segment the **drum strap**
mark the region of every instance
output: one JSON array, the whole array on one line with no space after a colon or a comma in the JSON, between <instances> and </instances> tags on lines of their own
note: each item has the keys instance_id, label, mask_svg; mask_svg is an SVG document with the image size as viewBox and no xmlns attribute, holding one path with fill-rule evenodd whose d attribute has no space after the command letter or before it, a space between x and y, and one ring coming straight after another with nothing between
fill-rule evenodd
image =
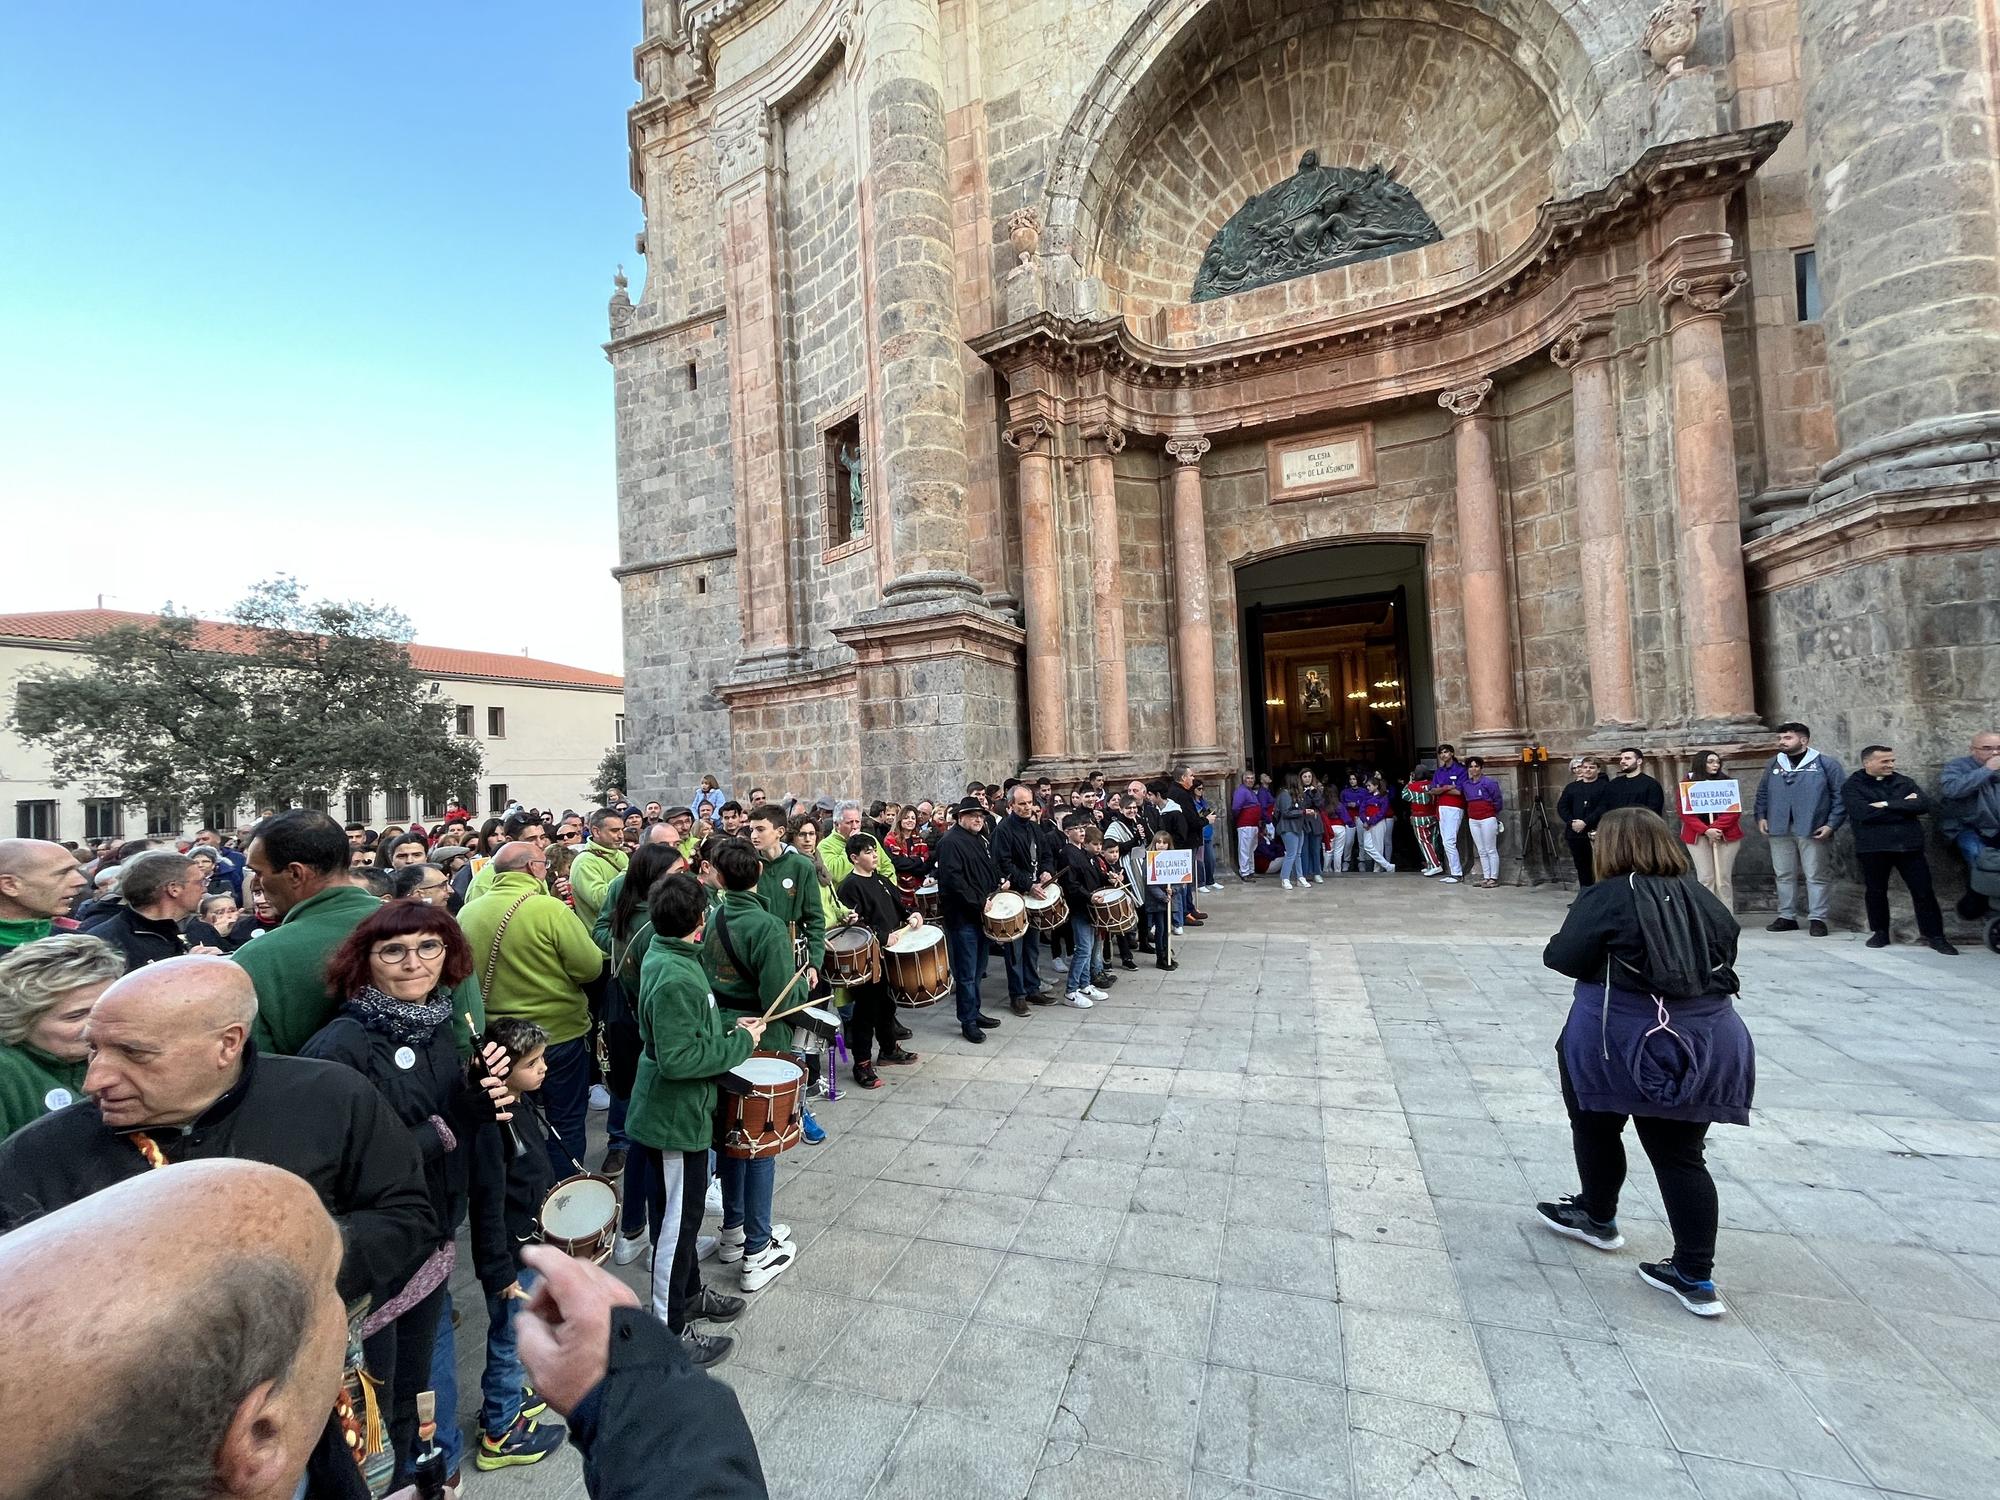
<instances>
[{"instance_id":1,"label":"drum strap","mask_svg":"<svg viewBox=\"0 0 2000 1500\"><path fill-rule=\"evenodd\" d=\"M718 939L732 965L741 977L747 980L751 978L751 971L741 958L730 939L725 911L718 908L715 917L715 928Z\"/></svg>"},{"instance_id":2,"label":"drum strap","mask_svg":"<svg viewBox=\"0 0 2000 1500\"><path fill-rule=\"evenodd\" d=\"M490 1004L493 979L504 933L513 916L534 892L529 892L521 896L505 914L496 928L482 975L480 990L483 1003Z\"/></svg>"}]
</instances>

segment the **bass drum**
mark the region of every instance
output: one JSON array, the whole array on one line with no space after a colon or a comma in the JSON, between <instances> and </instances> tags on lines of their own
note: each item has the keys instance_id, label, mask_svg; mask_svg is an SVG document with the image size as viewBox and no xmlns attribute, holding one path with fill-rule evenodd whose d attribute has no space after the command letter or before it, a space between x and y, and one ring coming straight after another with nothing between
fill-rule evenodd
<instances>
[{"instance_id":1,"label":"bass drum","mask_svg":"<svg viewBox=\"0 0 2000 1500\"><path fill-rule=\"evenodd\" d=\"M925 925L912 929L905 926L891 935L883 952L885 982L892 998L899 1007L918 1008L934 1005L952 992L952 978L945 936L941 928Z\"/></svg>"}]
</instances>

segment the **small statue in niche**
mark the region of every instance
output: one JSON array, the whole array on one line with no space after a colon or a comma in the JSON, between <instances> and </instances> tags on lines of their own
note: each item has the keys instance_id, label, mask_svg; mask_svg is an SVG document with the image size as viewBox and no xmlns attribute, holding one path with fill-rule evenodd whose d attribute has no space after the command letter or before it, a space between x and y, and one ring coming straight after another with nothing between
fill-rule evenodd
<instances>
[{"instance_id":1,"label":"small statue in niche","mask_svg":"<svg viewBox=\"0 0 2000 1500\"><path fill-rule=\"evenodd\" d=\"M863 462L859 444L842 441L836 444L836 464L845 489L847 510L847 538L863 536L866 528L866 503L863 484Z\"/></svg>"}]
</instances>

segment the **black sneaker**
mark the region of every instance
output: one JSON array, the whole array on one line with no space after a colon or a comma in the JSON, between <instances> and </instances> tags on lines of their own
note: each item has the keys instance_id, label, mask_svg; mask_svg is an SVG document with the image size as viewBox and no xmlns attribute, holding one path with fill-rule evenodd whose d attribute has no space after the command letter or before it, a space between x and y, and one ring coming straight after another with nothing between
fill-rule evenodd
<instances>
[{"instance_id":1,"label":"black sneaker","mask_svg":"<svg viewBox=\"0 0 2000 1500\"><path fill-rule=\"evenodd\" d=\"M911 1029L899 1022L894 1022L892 1028L894 1037L899 1041L910 1039L913 1035Z\"/></svg>"},{"instance_id":2,"label":"black sneaker","mask_svg":"<svg viewBox=\"0 0 2000 1500\"><path fill-rule=\"evenodd\" d=\"M1592 1217L1573 1196L1567 1196L1557 1203L1539 1202L1535 1208L1545 1227L1558 1234L1580 1241L1600 1250L1611 1251L1623 1246L1624 1240L1614 1220L1600 1221Z\"/></svg>"},{"instance_id":3,"label":"black sneaker","mask_svg":"<svg viewBox=\"0 0 2000 1500\"><path fill-rule=\"evenodd\" d=\"M977 1024L963 1026L962 1033L965 1039L971 1043L982 1043L986 1040L984 1032Z\"/></svg>"},{"instance_id":4,"label":"black sneaker","mask_svg":"<svg viewBox=\"0 0 2000 1500\"><path fill-rule=\"evenodd\" d=\"M724 1361L732 1350L734 1341L729 1336L702 1334L688 1328L681 1336L684 1349L691 1364L698 1368L710 1368Z\"/></svg>"},{"instance_id":5,"label":"black sneaker","mask_svg":"<svg viewBox=\"0 0 2000 1500\"><path fill-rule=\"evenodd\" d=\"M1794 919L1779 917L1768 924L1765 930L1769 932L1789 932L1799 930L1799 925Z\"/></svg>"},{"instance_id":6,"label":"black sneaker","mask_svg":"<svg viewBox=\"0 0 2000 1500\"><path fill-rule=\"evenodd\" d=\"M1117 983L1117 977L1108 971L1101 971L1092 977L1090 982L1101 988L1107 988Z\"/></svg>"},{"instance_id":7,"label":"black sneaker","mask_svg":"<svg viewBox=\"0 0 2000 1500\"><path fill-rule=\"evenodd\" d=\"M981 1012L977 1014L977 1027L990 1030L998 1028L1001 1024L999 1019Z\"/></svg>"},{"instance_id":8,"label":"black sneaker","mask_svg":"<svg viewBox=\"0 0 2000 1500\"><path fill-rule=\"evenodd\" d=\"M1946 956L1958 956L1959 950L1944 937L1940 935L1926 940L1928 945L1933 951Z\"/></svg>"},{"instance_id":9,"label":"black sneaker","mask_svg":"<svg viewBox=\"0 0 2000 1500\"><path fill-rule=\"evenodd\" d=\"M864 1062L855 1064L854 1075L856 1085L863 1089L878 1089L883 1086L873 1064Z\"/></svg>"},{"instance_id":10,"label":"black sneaker","mask_svg":"<svg viewBox=\"0 0 2000 1500\"><path fill-rule=\"evenodd\" d=\"M1136 971L1139 966L1134 958L1123 958L1120 965L1124 970L1131 971Z\"/></svg>"},{"instance_id":11,"label":"black sneaker","mask_svg":"<svg viewBox=\"0 0 2000 1500\"><path fill-rule=\"evenodd\" d=\"M740 1316L746 1309L747 1303L745 1299L722 1293L704 1284L700 1292L687 1309L687 1317L691 1320L730 1321Z\"/></svg>"},{"instance_id":12,"label":"black sneaker","mask_svg":"<svg viewBox=\"0 0 2000 1500\"><path fill-rule=\"evenodd\" d=\"M521 1402L518 1415L530 1419L538 1418L548 1410L548 1404L532 1384L524 1382L521 1389Z\"/></svg>"},{"instance_id":13,"label":"black sneaker","mask_svg":"<svg viewBox=\"0 0 2000 1500\"><path fill-rule=\"evenodd\" d=\"M1829 930L1826 922L1815 919L1809 922L1809 935L1813 937L1825 937L1829 935Z\"/></svg>"},{"instance_id":14,"label":"black sneaker","mask_svg":"<svg viewBox=\"0 0 2000 1500\"><path fill-rule=\"evenodd\" d=\"M627 1150L623 1147L613 1147L607 1151L600 1168L601 1175L615 1179L622 1175L627 1161Z\"/></svg>"},{"instance_id":15,"label":"black sneaker","mask_svg":"<svg viewBox=\"0 0 2000 1500\"><path fill-rule=\"evenodd\" d=\"M1888 934L1881 932L1873 932L1863 946L1875 949L1885 948L1890 945L1890 938Z\"/></svg>"},{"instance_id":16,"label":"black sneaker","mask_svg":"<svg viewBox=\"0 0 2000 1500\"><path fill-rule=\"evenodd\" d=\"M1726 1310L1712 1280L1695 1281L1683 1275L1673 1262L1640 1263L1637 1269L1639 1277L1648 1284L1674 1295L1688 1311L1702 1317L1721 1316Z\"/></svg>"}]
</instances>

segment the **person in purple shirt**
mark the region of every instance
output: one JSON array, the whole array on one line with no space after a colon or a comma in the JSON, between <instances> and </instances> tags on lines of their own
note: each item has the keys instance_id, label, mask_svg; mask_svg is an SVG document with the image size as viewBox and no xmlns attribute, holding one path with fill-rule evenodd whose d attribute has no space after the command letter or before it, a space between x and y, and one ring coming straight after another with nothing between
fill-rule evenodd
<instances>
[{"instance_id":1,"label":"person in purple shirt","mask_svg":"<svg viewBox=\"0 0 2000 1500\"><path fill-rule=\"evenodd\" d=\"M1245 770L1232 797L1231 820L1235 833L1239 879L1246 882L1254 878L1256 850L1260 831L1269 820L1271 804L1270 794L1259 787L1255 773Z\"/></svg>"},{"instance_id":2,"label":"person in purple shirt","mask_svg":"<svg viewBox=\"0 0 2000 1500\"><path fill-rule=\"evenodd\" d=\"M1468 774L1464 786L1467 822L1478 855L1482 878L1479 883L1481 888L1492 888L1498 885L1499 857L1497 842L1500 830L1499 813L1505 801L1500 783L1486 774L1483 758L1471 757L1463 768Z\"/></svg>"},{"instance_id":3,"label":"person in purple shirt","mask_svg":"<svg viewBox=\"0 0 2000 1500\"><path fill-rule=\"evenodd\" d=\"M1469 777L1466 767L1457 760L1454 746L1440 743L1437 753L1436 769L1431 779L1431 790L1438 819L1438 837L1448 868L1442 884L1456 883L1462 878L1462 870L1458 836L1466 817L1466 787Z\"/></svg>"},{"instance_id":4,"label":"person in purple shirt","mask_svg":"<svg viewBox=\"0 0 2000 1500\"><path fill-rule=\"evenodd\" d=\"M1395 799L1381 771L1373 771L1356 809L1362 835L1356 869L1366 870L1366 861L1373 860L1379 873L1395 874L1395 866L1390 853Z\"/></svg>"}]
</instances>

